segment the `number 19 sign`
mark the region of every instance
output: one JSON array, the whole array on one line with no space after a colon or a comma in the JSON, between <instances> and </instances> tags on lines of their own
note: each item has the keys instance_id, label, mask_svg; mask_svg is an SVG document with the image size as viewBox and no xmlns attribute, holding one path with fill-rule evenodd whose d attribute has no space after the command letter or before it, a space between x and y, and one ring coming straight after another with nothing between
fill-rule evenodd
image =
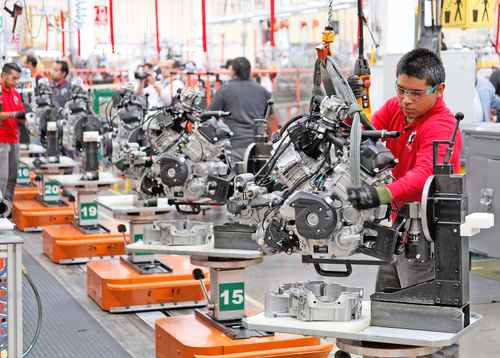
<instances>
[{"instance_id":1,"label":"number 19 sign","mask_svg":"<svg viewBox=\"0 0 500 358\"><path fill-rule=\"evenodd\" d=\"M98 217L98 212L97 203L95 202L83 202L85 203L80 203L79 212L79 221L81 225L95 225L97 221Z\"/></svg>"}]
</instances>

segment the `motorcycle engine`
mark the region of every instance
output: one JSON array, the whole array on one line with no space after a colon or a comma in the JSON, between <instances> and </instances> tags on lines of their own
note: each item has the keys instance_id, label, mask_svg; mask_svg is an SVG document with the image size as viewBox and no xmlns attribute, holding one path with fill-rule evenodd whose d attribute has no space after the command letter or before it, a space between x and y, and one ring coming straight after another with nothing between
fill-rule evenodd
<instances>
[{"instance_id":1,"label":"motorcycle engine","mask_svg":"<svg viewBox=\"0 0 500 358\"><path fill-rule=\"evenodd\" d=\"M368 223L378 223L387 217L387 206L366 210L356 210L347 199L347 188L354 185L357 179L363 185L382 186L392 181L391 169L397 162L382 142L369 139L362 140L361 130L353 137L355 126L351 125L353 115L349 111L349 106L336 96L330 96L323 99L316 112L304 115L289 123L280 140L274 144L273 156L258 175L245 174L235 177L235 190L227 205L228 210L239 223L256 226L258 242L266 253L297 252L317 258L345 257L356 253L361 246L370 244L364 241ZM353 143L359 143L355 149ZM362 154L357 157L356 152Z\"/></svg>"}]
</instances>

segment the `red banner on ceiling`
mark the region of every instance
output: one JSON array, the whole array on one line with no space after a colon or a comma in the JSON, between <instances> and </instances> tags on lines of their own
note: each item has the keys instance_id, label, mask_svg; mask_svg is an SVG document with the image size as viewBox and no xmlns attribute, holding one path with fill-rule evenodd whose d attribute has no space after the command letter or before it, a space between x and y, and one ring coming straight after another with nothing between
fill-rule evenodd
<instances>
[{"instance_id":1,"label":"red banner on ceiling","mask_svg":"<svg viewBox=\"0 0 500 358\"><path fill-rule=\"evenodd\" d=\"M95 25L107 25L109 24L108 7L106 6L100 6L96 5L95 7L94 5L95 19Z\"/></svg>"}]
</instances>

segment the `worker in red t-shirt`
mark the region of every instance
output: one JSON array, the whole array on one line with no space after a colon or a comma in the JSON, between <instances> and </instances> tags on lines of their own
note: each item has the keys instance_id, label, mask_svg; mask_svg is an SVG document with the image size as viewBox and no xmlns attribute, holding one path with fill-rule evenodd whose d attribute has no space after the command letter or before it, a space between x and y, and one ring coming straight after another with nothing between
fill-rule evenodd
<instances>
[{"instance_id":1,"label":"worker in red t-shirt","mask_svg":"<svg viewBox=\"0 0 500 358\"><path fill-rule=\"evenodd\" d=\"M433 142L437 140L450 140L457 121L442 99L445 87L445 70L440 58L430 50L421 48L410 51L401 58L397 66L396 75L396 96L388 100L372 117L374 128L400 132L400 137L395 139L387 139L386 144L399 162L393 170L394 182L385 186L376 188L368 186L348 189L349 200L357 209L367 209L390 203L395 211L401 208L404 204L421 200L422 193L425 182L433 173ZM434 265L432 261L421 263L407 260L404 256L398 256L395 263L381 266L377 275L376 292L389 288L401 288L432 279L434 275ZM450 161L456 174L460 168L460 155L462 144L462 138L458 132ZM458 357L458 346L446 347L447 357ZM438 152L438 162L442 162L445 156L446 146L440 146Z\"/></svg>"},{"instance_id":2,"label":"worker in red t-shirt","mask_svg":"<svg viewBox=\"0 0 500 358\"><path fill-rule=\"evenodd\" d=\"M17 170L19 151L19 139L18 122L25 120L25 111L21 95L16 91L15 87L20 77L21 71L20 67L14 63L7 63L2 67L1 78L1 94L0 123L0 192L7 200L12 201L17 177Z\"/></svg>"}]
</instances>

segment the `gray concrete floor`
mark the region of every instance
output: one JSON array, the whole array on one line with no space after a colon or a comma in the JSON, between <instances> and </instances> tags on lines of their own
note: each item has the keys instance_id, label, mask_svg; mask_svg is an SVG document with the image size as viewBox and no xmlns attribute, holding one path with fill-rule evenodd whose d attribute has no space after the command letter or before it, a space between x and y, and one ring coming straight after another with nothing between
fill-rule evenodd
<instances>
[{"instance_id":1,"label":"gray concrete floor","mask_svg":"<svg viewBox=\"0 0 500 358\"><path fill-rule=\"evenodd\" d=\"M129 352L132 357L154 357L154 332L148 325L135 314L109 314L100 310L98 306L86 295L85 282L85 266L74 265L68 266L54 265L42 253L42 247L41 234L22 234L25 239L24 249L33 257L49 272L61 282L75 299ZM488 280L472 274L471 287L472 310L484 316L479 327L461 340L461 358L487 358L500 357L500 300L500 281ZM303 265L298 256L277 255L272 257L267 257L263 263L249 269L246 277L247 281L246 288L249 302L260 307L264 301L264 295L267 288L275 287L281 283L301 280L326 279L316 274L312 265ZM354 266L352 276L345 278L327 279L341 284L365 288L365 297L369 297L373 290L377 268L370 266ZM45 319L54 319L49 316Z\"/></svg>"}]
</instances>

